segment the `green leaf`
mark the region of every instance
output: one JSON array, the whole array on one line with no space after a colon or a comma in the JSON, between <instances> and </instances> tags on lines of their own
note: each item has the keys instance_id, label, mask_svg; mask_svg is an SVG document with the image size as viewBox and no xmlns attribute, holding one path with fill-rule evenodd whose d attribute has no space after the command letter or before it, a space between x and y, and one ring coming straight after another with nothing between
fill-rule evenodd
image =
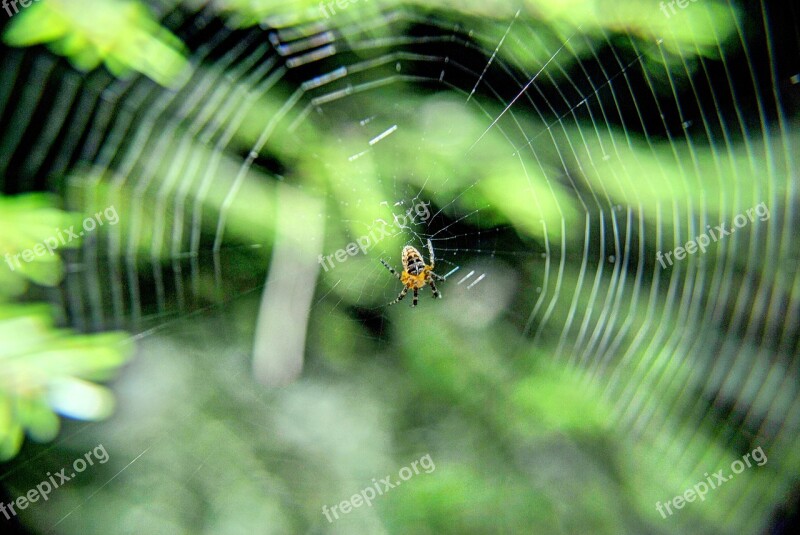
<instances>
[{"instance_id":1,"label":"green leaf","mask_svg":"<svg viewBox=\"0 0 800 535\"><path fill-rule=\"evenodd\" d=\"M51 440L58 433L59 423L56 414L83 420L97 420L107 417L114 408L113 396L109 390L90 381L109 379L130 356L132 346L124 333L110 333L91 335L77 335L68 330L54 328L44 306L2 305L0 309L0 366L3 370L0 380L0 459L6 459L16 454L21 444L23 431L36 441Z\"/></svg>"},{"instance_id":2,"label":"green leaf","mask_svg":"<svg viewBox=\"0 0 800 535\"><path fill-rule=\"evenodd\" d=\"M0 296L16 296L24 293L29 282L50 287L58 285L62 281L64 270L63 263L56 248L74 248L80 245L80 238L70 241L61 238L66 234L61 232L79 224L78 215L55 209L53 200L48 196L40 194L29 194L15 197L0 197ZM52 245L49 250L46 246L47 242Z\"/></svg>"},{"instance_id":3,"label":"green leaf","mask_svg":"<svg viewBox=\"0 0 800 535\"><path fill-rule=\"evenodd\" d=\"M129 0L50 0L30 6L14 17L3 38L8 45L22 47L46 43L54 53L68 57L75 66L82 70L92 70L104 62L112 73L118 76L124 76L133 71L138 71L161 85L176 88L182 86L188 78L191 68L185 54L185 47L179 39L161 26L141 2Z\"/></svg>"}]
</instances>

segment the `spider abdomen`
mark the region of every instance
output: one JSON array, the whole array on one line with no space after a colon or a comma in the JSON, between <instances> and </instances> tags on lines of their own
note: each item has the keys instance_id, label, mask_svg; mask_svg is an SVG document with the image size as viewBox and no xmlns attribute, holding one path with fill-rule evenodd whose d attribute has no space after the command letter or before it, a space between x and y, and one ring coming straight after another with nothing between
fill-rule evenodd
<instances>
[{"instance_id":1,"label":"spider abdomen","mask_svg":"<svg viewBox=\"0 0 800 535\"><path fill-rule=\"evenodd\" d=\"M419 251L411 245L405 246L402 252L402 262L404 270L411 275L418 275L424 272L425 264Z\"/></svg>"}]
</instances>

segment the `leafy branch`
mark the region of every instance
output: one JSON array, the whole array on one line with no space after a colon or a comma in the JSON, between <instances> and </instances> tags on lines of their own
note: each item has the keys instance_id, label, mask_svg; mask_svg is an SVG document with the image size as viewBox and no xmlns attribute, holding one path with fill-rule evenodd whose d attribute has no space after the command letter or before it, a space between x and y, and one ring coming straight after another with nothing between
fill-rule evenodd
<instances>
[{"instance_id":1,"label":"leafy branch","mask_svg":"<svg viewBox=\"0 0 800 535\"><path fill-rule=\"evenodd\" d=\"M0 198L0 253L13 261L0 263L0 460L8 460L19 452L25 433L38 442L52 440L60 430L57 414L83 420L97 420L108 416L114 408L113 397L109 390L94 383L110 379L118 368L129 358L132 348L125 333L111 333L82 335L54 326L50 308L43 304L17 304L9 300L24 293L30 283L51 287L59 284L64 274L63 263L57 255L42 254L30 262L14 262L15 255L42 242L60 228L66 227L76 217L52 206L48 198L40 195L29 195L16 198Z\"/></svg>"}]
</instances>

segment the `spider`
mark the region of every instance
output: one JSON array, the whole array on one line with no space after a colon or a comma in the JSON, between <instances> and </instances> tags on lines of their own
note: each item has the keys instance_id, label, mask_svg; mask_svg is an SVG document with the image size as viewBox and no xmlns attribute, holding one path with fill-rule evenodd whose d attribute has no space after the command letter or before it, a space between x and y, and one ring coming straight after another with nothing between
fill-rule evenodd
<instances>
[{"instance_id":1,"label":"spider","mask_svg":"<svg viewBox=\"0 0 800 535\"><path fill-rule=\"evenodd\" d=\"M413 290L413 301L411 307L416 307L418 302L418 291L426 285L430 285L434 298L442 298L436 287L434 280L445 281L445 278L433 272L435 264L434 252L431 241L427 239L427 245L430 256L430 265L426 265L422 256L416 248L410 245L405 246L402 251L402 260L403 270L400 274L381 258L380 262L403 283L404 287L396 299L387 305L392 305L397 303L405 297L409 290Z\"/></svg>"}]
</instances>

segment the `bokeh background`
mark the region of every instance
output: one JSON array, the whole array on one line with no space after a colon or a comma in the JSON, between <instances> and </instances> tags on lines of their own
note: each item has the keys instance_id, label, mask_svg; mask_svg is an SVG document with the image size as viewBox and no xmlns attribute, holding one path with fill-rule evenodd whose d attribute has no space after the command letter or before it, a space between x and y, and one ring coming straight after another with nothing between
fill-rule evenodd
<instances>
[{"instance_id":1,"label":"bokeh background","mask_svg":"<svg viewBox=\"0 0 800 535\"><path fill-rule=\"evenodd\" d=\"M795 532L800 494L800 300L797 167L800 88L798 9L793 3L704 0L674 4L651 1L344 0L336 2L249 0L43 0L0 10L0 451L0 503L8 504L100 444L110 456L1 524L3 533L112 534L464 534L517 533L746 534ZM400 249L410 243L427 255L431 240L444 299L386 306L403 288L379 261L401 268ZM655 508L759 447L768 458L665 518ZM322 512L429 454L435 466L331 523ZM662 266L655 258L759 205L769 213L684 259ZM118 217L49 253L14 266L12 258L92 216L111 213ZM366 252L346 247L370 236Z\"/></svg>"}]
</instances>

